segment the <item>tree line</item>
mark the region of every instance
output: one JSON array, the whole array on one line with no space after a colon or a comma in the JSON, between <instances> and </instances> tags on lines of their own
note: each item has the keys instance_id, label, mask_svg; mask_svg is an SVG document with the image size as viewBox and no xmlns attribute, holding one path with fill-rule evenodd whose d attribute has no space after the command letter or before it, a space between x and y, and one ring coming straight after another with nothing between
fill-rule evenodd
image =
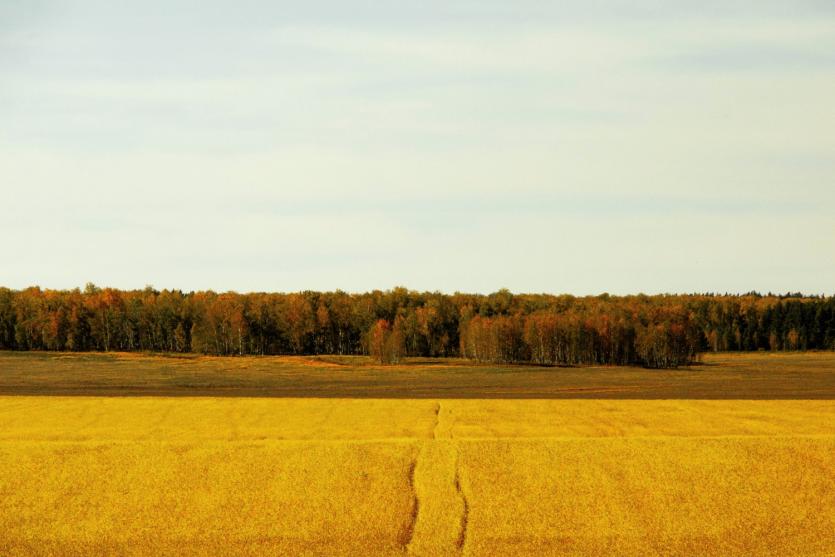
<instances>
[{"instance_id":1,"label":"tree line","mask_svg":"<svg viewBox=\"0 0 835 557\"><path fill-rule=\"evenodd\" d=\"M82 290L52 290L35 287L19 290L0 288L0 349L13 350L191 352L222 355L267 354L370 354L383 363L394 362L405 356L459 356L490 363L534 363L546 365L614 364L674 367L692 362L703 351L835 349L835 298L794 294L694 295L576 296L539 294L513 294L505 289L488 295L410 291L404 288L356 294L342 292L248 293L143 289L127 291L88 285Z\"/></svg>"}]
</instances>

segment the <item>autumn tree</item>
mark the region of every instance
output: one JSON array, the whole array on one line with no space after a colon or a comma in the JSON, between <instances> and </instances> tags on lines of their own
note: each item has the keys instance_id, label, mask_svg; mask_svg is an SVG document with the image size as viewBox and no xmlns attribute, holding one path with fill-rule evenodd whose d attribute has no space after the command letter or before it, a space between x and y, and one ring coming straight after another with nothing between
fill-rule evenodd
<instances>
[{"instance_id":1,"label":"autumn tree","mask_svg":"<svg viewBox=\"0 0 835 557\"><path fill-rule=\"evenodd\" d=\"M25 350L142 350L236 354L374 353L381 360L393 361L404 356L462 356L483 362L504 363L530 362L546 365L644 365L652 367L673 367L694 361L700 351L835 349L835 297L749 294L741 295L589 296L513 294L505 290L488 295L410 291L404 288L355 294L341 292L261 293L245 294L146 289L120 290L88 284L83 290L0 289L0 349ZM373 338L384 339L374 347Z\"/></svg>"},{"instance_id":2,"label":"autumn tree","mask_svg":"<svg viewBox=\"0 0 835 557\"><path fill-rule=\"evenodd\" d=\"M379 364L393 364L399 362L404 352L404 340L402 330L402 325L396 320L394 326L384 319L378 319L368 332L368 347L369 353Z\"/></svg>"}]
</instances>

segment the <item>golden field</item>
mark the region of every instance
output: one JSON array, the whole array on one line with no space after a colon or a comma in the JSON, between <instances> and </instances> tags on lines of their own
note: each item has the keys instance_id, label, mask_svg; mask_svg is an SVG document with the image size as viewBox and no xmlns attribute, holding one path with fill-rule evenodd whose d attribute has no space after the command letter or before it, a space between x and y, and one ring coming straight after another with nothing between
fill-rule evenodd
<instances>
[{"instance_id":1,"label":"golden field","mask_svg":"<svg viewBox=\"0 0 835 557\"><path fill-rule=\"evenodd\" d=\"M519 400L172 397L0 396L0 555L286 554L291 555L835 555L835 403L831 400Z\"/></svg>"}]
</instances>

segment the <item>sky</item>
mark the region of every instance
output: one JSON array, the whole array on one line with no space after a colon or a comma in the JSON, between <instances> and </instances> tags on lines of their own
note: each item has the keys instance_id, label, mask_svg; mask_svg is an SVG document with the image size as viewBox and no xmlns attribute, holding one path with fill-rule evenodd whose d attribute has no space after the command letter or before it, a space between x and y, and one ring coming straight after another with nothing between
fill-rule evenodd
<instances>
[{"instance_id":1,"label":"sky","mask_svg":"<svg viewBox=\"0 0 835 557\"><path fill-rule=\"evenodd\" d=\"M516 292L599 294L772 291L835 294L835 3L830 1L576 2L497 1L355 2L78 1L0 1L0 286L71 289L91 281L101 286L262 291L410 289L489 293L504 287Z\"/></svg>"}]
</instances>

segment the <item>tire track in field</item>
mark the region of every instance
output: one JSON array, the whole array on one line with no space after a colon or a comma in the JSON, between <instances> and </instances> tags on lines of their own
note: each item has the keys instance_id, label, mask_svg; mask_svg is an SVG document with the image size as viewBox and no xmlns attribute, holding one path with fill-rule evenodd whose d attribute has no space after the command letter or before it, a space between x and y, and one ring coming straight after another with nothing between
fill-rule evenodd
<instances>
[{"instance_id":1,"label":"tire track in field","mask_svg":"<svg viewBox=\"0 0 835 557\"><path fill-rule=\"evenodd\" d=\"M464 480L460 466L460 449L452 434L452 409L437 401L434 407L434 421L431 438L424 440L420 450L409 472L409 484L414 496L413 512L404 533L404 551L410 555L456 555L462 553L466 544L469 515L469 503L464 492Z\"/></svg>"},{"instance_id":2,"label":"tire track in field","mask_svg":"<svg viewBox=\"0 0 835 557\"><path fill-rule=\"evenodd\" d=\"M408 473L408 484L413 497L413 503L412 508L408 522L401 536L401 544L404 550L408 553L413 540L416 525L418 520L420 509L420 501L418 497L417 489L415 483L415 476L418 462L423 452L423 447L420 452L410 465Z\"/></svg>"},{"instance_id":3,"label":"tire track in field","mask_svg":"<svg viewBox=\"0 0 835 557\"><path fill-rule=\"evenodd\" d=\"M460 446L456 449L455 472L454 485L458 496L461 500L462 508L458 537L455 544L462 555L466 545L469 521L469 502L464 491L463 482L461 471L460 458Z\"/></svg>"},{"instance_id":4,"label":"tire track in field","mask_svg":"<svg viewBox=\"0 0 835 557\"><path fill-rule=\"evenodd\" d=\"M434 411L435 415L434 416L434 424L432 432L432 439L437 439L438 436L437 433L440 422L441 403L437 401Z\"/></svg>"},{"instance_id":5,"label":"tire track in field","mask_svg":"<svg viewBox=\"0 0 835 557\"><path fill-rule=\"evenodd\" d=\"M444 406L441 402L437 402L435 408L435 424L433 428L432 439L435 440L453 439L453 428L455 420L452 418L453 410L451 406Z\"/></svg>"}]
</instances>

